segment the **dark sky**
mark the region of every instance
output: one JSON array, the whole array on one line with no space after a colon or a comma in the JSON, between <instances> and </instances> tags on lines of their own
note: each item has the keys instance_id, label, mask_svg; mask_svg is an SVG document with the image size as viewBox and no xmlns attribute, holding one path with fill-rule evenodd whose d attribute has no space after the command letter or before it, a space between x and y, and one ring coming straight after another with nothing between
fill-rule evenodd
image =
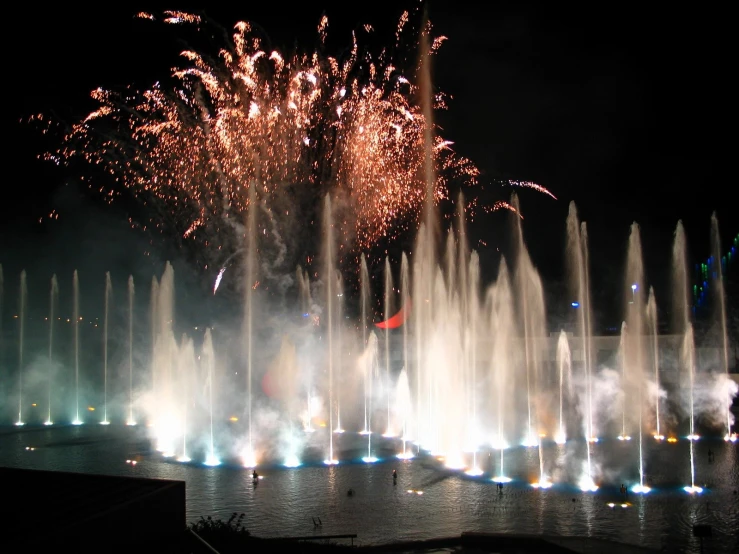
<instances>
[{"instance_id":1,"label":"dark sky","mask_svg":"<svg viewBox=\"0 0 739 554\"><path fill-rule=\"evenodd\" d=\"M709 255L709 217L716 209L727 241L739 228L730 199L734 183L729 171L730 143L735 113L730 17L719 12L705 13L695 9L629 7L622 3L602 3L576 11L517 2L430 2L429 9L435 32L449 38L434 61L434 85L451 95L450 109L437 120L460 154L472 159L483 172L482 183L497 175L534 181L552 190L558 200L526 190L520 193L527 243L546 280L559 278L562 269L565 221L569 201L573 199L590 227L595 283L619 280L631 221L642 225L648 274L663 280L676 221L684 220L695 259ZM103 207L64 186L60 170L34 161L40 147L36 134L17 123L20 118L36 112L83 113L89 91L97 86L112 87L134 83L143 88L167 74L177 59L176 28L168 32L132 18L136 10L103 3L88 11L56 4L42 11L32 2L5 12L6 34L4 69L6 80L6 180L0 216L0 261L6 269L6 283L20 266L33 267L45 280L52 271L65 271L81 257L124 272L138 266L146 241L133 248L115 248L122 233L127 233L123 210ZM368 22L380 32L393 33L402 9L416 2L365 2L347 12L347 2L304 2L294 6L278 2L236 3L240 8L223 8L210 1L205 13L228 28L241 18L258 22L276 45L313 44L316 25L324 9L329 18L329 38L341 48L350 44L350 29ZM478 219L472 231L491 245L506 239L500 214ZM36 223L54 208L61 216L53 225ZM173 4L167 7L186 10L201 7ZM507 199L507 192L496 191L497 198Z\"/></svg>"}]
</instances>

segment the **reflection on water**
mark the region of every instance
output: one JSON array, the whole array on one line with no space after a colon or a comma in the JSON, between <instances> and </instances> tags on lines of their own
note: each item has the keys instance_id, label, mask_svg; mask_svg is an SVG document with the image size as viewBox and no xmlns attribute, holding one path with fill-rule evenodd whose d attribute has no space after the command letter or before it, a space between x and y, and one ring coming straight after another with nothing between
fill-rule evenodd
<instances>
[{"instance_id":1,"label":"reflection on water","mask_svg":"<svg viewBox=\"0 0 739 554\"><path fill-rule=\"evenodd\" d=\"M500 491L489 478L497 469L496 455L483 457L486 474L478 479L440 469L433 459L391 460L374 464L348 463L330 467L319 465L296 468L265 467L258 470L265 477L254 487L249 470L234 466L209 467L168 461L151 452L142 428L103 426L0 430L0 466L183 480L187 482L187 513L190 520L209 515L226 519L234 512L245 513L245 526L257 536L358 533L360 545L459 535L463 531L511 532L566 536L589 536L675 551L700 552L700 543L692 535L693 524L712 525L711 552L735 552L739 544L739 474L736 444L707 440L697 443L697 482L708 489L703 495L689 496L681 488L689 478L687 442L650 444L647 458L648 482L654 491L645 496L618 493L621 482L633 482L632 470L625 474L613 470L618 464L602 463L607 480L596 493L583 493L573 485L557 484L549 490L536 490L528 485L537 478L538 458L534 448L512 449L506 452L507 473L515 479ZM619 465L631 456L622 443L603 441L596 450L600 460L619 459ZM550 445L547 454L554 461L568 458L562 446ZM714 463L708 463L708 447L715 453ZM397 483L393 484L392 469L398 472ZM313 518L320 518L322 526L314 527ZM125 462L132 459L140 460L136 465Z\"/></svg>"}]
</instances>

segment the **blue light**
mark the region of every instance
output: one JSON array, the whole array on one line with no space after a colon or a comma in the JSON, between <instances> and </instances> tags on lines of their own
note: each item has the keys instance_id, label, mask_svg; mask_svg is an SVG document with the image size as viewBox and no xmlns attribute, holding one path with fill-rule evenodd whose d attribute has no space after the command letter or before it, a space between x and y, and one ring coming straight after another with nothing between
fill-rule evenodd
<instances>
[{"instance_id":1,"label":"blue light","mask_svg":"<svg viewBox=\"0 0 739 554\"><path fill-rule=\"evenodd\" d=\"M304 312L303 317L309 317L309 313L305 313Z\"/></svg>"},{"instance_id":2,"label":"blue light","mask_svg":"<svg viewBox=\"0 0 739 554\"><path fill-rule=\"evenodd\" d=\"M571 302L571 306L574 308L578 308L580 306L579 302Z\"/></svg>"}]
</instances>

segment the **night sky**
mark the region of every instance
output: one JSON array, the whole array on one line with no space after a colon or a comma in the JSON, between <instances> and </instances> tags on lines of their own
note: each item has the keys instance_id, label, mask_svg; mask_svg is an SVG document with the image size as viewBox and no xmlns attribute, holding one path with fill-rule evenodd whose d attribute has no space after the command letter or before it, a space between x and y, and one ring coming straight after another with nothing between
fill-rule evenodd
<instances>
[{"instance_id":1,"label":"night sky","mask_svg":"<svg viewBox=\"0 0 739 554\"><path fill-rule=\"evenodd\" d=\"M648 278L658 286L666 283L673 233L678 219L684 220L695 262L709 255L710 212L717 211L725 243L739 231L731 196L734 182L728 171L735 105L728 15L672 8L650 11L619 3L594 5L587 10L566 11L556 5L546 9L520 2L430 2L429 11L436 34L449 37L434 60L434 85L453 97L437 121L459 154L471 158L482 171L481 182L491 197L507 200L511 191L495 189L491 179L501 177L535 181L552 191L559 200L528 190L520 191L525 234L534 261L548 283L563 279L565 218L572 199L590 230L595 289L612 298L618 293L630 224L636 220L642 227ZM124 207L106 207L65 182L68 176L58 168L34 160L43 145L36 133L18 120L35 112L83 115L90 107L88 92L99 85L108 88L133 84L143 89L165 76L178 59L177 27L165 28L132 18L136 10L104 4L91 12L57 4L44 11L28 2L5 13L6 28L13 28L13 43L5 48L6 101L5 192L0 210L0 261L5 270L6 290L22 266L45 283L53 271L66 275L82 265L92 272L161 272L161 259L141 265L147 239L128 229ZM309 50L316 41L315 28L323 11L329 16L329 49L349 47L351 29L368 22L381 34L392 36L403 8L415 6L415 2L367 2L347 12L346 2L305 2L290 8L281 3L242 3L239 9L208 6L206 13L227 28L243 18L261 24L277 48L297 42ZM478 218L470 229L475 240L484 239L490 250L507 239L506 214L498 213ZM55 208L59 220L38 222ZM167 8L194 10L200 7L171 4ZM483 259L495 258L478 243Z\"/></svg>"}]
</instances>

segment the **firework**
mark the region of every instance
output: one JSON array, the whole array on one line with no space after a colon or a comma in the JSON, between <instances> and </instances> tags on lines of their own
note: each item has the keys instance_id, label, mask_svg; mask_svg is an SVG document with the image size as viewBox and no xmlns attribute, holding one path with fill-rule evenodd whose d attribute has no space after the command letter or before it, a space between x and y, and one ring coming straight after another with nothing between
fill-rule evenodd
<instances>
[{"instance_id":1,"label":"firework","mask_svg":"<svg viewBox=\"0 0 739 554\"><path fill-rule=\"evenodd\" d=\"M529 188L541 193L545 194L556 200L557 198L553 193L543 186L533 182L527 181L512 180L508 180L507 183L511 186L513 186L525 188Z\"/></svg>"},{"instance_id":2,"label":"firework","mask_svg":"<svg viewBox=\"0 0 739 554\"><path fill-rule=\"evenodd\" d=\"M171 71L168 79L140 92L97 89L90 94L100 106L66 131L60 148L45 155L46 159L61 164L79 158L102 170L102 179L85 178L111 202L126 192L136 195L153 213L150 227L189 240L196 240L223 256L237 250L243 239L245 212L259 207L259 234L274 240L302 234L316 217L305 205L317 206L327 193L335 197L337 233L340 255L368 250L380 239L390 240L415 228L428 190L424 179L425 133L428 122L414 99L420 94L415 82L416 62L403 74L404 60L392 60L387 51L375 57L363 49L356 34L348 55L335 58L320 51L289 55L264 49L263 41L248 22L238 22L226 44L217 45L215 54L187 49L180 54L185 63ZM433 129L431 151L435 168L434 202L447 199L450 182L466 187L477 184L479 171L471 161L454 153L451 143ZM169 11L158 17L148 13L137 14L140 19L167 24L190 25L206 35L229 37L207 18L187 13ZM396 30L396 47L411 18L405 11ZM324 16L317 27L322 45L325 40L328 21ZM434 110L445 109L443 93L432 98ZM431 39L430 53L435 53L446 37ZM551 195L547 190L532 183L515 182ZM283 257L286 268L292 269L294 260Z\"/></svg>"}]
</instances>

